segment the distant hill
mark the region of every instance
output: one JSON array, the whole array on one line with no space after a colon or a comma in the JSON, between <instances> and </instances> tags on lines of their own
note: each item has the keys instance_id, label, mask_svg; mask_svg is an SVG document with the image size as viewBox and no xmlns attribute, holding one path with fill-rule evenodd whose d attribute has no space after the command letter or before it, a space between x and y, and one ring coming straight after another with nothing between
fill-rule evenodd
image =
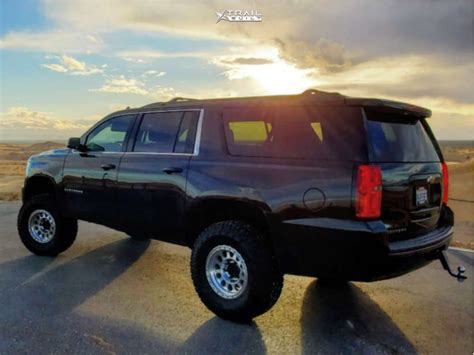
<instances>
[{"instance_id":1,"label":"distant hill","mask_svg":"<svg viewBox=\"0 0 474 355\"><path fill-rule=\"evenodd\" d=\"M38 152L45 151L53 149L64 148L65 146L64 144L50 141L46 141L48 142L37 143L26 146L24 150L30 152Z\"/></svg>"},{"instance_id":2,"label":"distant hill","mask_svg":"<svg viewBox=\"0 0 474 355\"><path fill-rule=\"evenodd\" d=\"M23 144L8 144L0 143L0 160L4 160L25 161L31 156L37 154L41 152L65 147L65 144L50 141L46 141L48 142L37 143L29 145Z\"/></svg>"},{"instance_id":3,"label":"distant hill","mask_svg":"<svg viewBox=\"0 0 474 355\"><path fill-rule=\"evenodd\" d=\"M439 145L443 148L447 147L451 147L455 148L460 147L470 148L474 148L474 140L438 140Z\"/></svg>"}]
</instances>

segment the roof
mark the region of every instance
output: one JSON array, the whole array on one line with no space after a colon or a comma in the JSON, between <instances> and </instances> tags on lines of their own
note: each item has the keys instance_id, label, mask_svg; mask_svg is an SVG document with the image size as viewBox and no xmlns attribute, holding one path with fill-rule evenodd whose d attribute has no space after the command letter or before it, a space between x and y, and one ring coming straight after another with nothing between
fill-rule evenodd
<instances>
[{"instance_id":1,"label":"roof","mask_svg":"<svg viewBox=\"0 0 474 355\"><path fill-rule=\"evenodd\" d=\"M141 109L146 108L146 109L167 107L174 106L192 106L215 105L228 105L241 104L256 103L264 101L267 102L280 102L284 101L287 102L308 101L306 100L329 101L343 103L344 98L345 97L338 93L327 92L311 89L309 89L301 94L293 95L258 96L246 97L217 98L213 99L198 99L177 97L165 102L158 102L142 106Z\"/></svg>"},{"instance_id":2,"label":"roof","mask_svg":"<svg viewBox=\"0 0 474 355\"><path fill-rule=\"evenodd\" d=\"M294 95L262 96L226 98L204 99L198 99L177 97L165 102L157 102L127 111L143 111L143 109L186 108L220 105L231 106L249 104L256 104L264 102L304 104L302 103L319 103L344 105L365 107L376 110L386 112L393 112L420 117L431 117L431 111L422 107L405 103L390 100L371 98L356 98L345 96L339 93L333 92L327 92L313 89L309 89L300 94Z\"/></svg>"}]
</instances>

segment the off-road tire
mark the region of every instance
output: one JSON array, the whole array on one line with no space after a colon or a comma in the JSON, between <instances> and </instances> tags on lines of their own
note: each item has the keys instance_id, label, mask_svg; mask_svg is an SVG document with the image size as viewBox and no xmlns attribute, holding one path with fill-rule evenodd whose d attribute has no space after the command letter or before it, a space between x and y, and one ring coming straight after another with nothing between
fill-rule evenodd
<instances>
[{"instance_id":1,"label":"off-road tire","mask_svg":"<svg viewBox=\"0 0 474 355\"><path fill-rule=\"evenodd\" d=\"M262 235L253 227L241 221L225 221L213 224L200 233L194 244L191 260L191 270L194 286L202 302L219 317L238 322L249 322L255 317L264 313L274 305L280 296L283 285L283 276L279 270L276 260L272 252L272 248L265 241ZM231 299L223 298L213 290L206 276L206 259L211 250L219 245L227 245L238 251L244 259L248 272L247 285L242 293L237 298Z\"/></svg>"},{"instance_id":2,"label":"off-road tire","mask_svg":"<svg viewBox=\"0 0 474 355\"><path fill-rule=\"evenodd\" d=\"M61 216L55 203L53 196L46 194L41 194L32 197L23 204L18 215L17 223L17 227L20 238L23 243L28 250L37 255L44 256L55 256L69 248L74 242L77 234L78 226L76 219L66 218ZM40 243L35 240L30 233L28 224L30 215L39 208L47 211L53 216L56 226L56 231L51 241L44 243Z\"/></svg>"}]
</instances>

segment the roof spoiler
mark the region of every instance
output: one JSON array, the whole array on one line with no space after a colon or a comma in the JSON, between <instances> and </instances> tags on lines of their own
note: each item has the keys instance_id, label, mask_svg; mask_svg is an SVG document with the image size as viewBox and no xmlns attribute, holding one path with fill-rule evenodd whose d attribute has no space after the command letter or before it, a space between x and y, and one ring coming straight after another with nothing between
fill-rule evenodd
<instances>
[{"instance_id":1,"label":"roof spoiler","mask_svg":"<svg viewBox=\"0 0 474 355\"><path fill-rule=\"evenodd\" d=\"M369 108L380 112L395 113L414 116L421 118L426 118L431 117L432 113L431 110L418 106L410 104L389 100L382 99L362 98L354 98L346 97L345 99L346 105L353 106L361 106Z\"/></svg>"}]
</instances>

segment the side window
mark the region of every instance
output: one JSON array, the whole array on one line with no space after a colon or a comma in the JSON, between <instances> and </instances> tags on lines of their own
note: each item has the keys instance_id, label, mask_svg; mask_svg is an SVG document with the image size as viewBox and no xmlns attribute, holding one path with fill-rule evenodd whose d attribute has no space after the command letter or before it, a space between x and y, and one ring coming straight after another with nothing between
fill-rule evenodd
<instances>
[{"instance_id":1,"label":"side window","mask_svg":"<svg viewBox=\"0 0 474 355\"><path fill-rule=\"evenodd\" d=\"M94 129L88 136L86 142L86 146L89 151L121 152L122 150L126 135L132 121L135 115L123 115L125 116L120 116L107 120Z\"/></svg>"},{"instance_id":2,"label":"side window","mask_svg":"<svg viewBox=\"0 0 474 355\"><path fill-rule=\"evenodd\" d=\"M321 141L323 141L323 133L322 129L321 122L311 122L311 126L314 132Z\"/></svg>"},{"instance_id":3,"label":"side window","mask_svg":"<svg viewBox=\"0 0 474 355\"><path fill-rule=\"evenodd\" d=\"M348 160L363 160L365 156L364 146L364 127L360 110L336 106L298 105L291 106L280 105L276 106L267 106L240 108L226 108L223 112L223 122L228 151L231 155L299 159Z\"/></svg>"},{"instance_id":4,"label":"side window","mask_svg":"<svg viewBox=\"0 0 474 355\"><path fill-rule=\"evenodd\" d=\"M133 151L138 152L174 153L192 153L194 148L194 143L196 132L198 113L197 111L189 111L187 112L161 112L145 114L140 125Z\"/></svg>"},{"instance_id":5,"label":"side window","mask_svg":"<svg viewBox=\"0 0 474 355\"><path fill-rule=\"evenodd\" d=\"M230 137L233 143L243 144L247 144L260 145L266 142L269 135L269 131L268 127L272 125L262 120L244 120L242 121L229 121Z\"/></svg>"},{"instance_id":6,"label":"side window","mask_svg":"<svg viewBox=\"0 0 474 355\"><path fill-rule=\"evenodd\" d=\"M194 149L199 113L198 111L186 111L182 119L174 151L176 153L193 153Z\"/></svg>"}]
</instances>

